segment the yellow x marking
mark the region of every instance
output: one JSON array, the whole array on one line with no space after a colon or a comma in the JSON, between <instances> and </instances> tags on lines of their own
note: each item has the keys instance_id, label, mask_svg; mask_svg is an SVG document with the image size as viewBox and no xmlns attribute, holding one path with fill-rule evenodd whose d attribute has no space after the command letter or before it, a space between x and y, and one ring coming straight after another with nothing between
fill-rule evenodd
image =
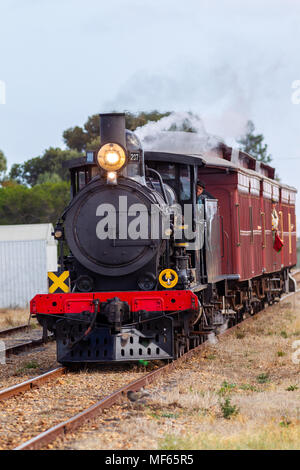
<instances>
[{"instance_id":1,"label":"yellow x marking","mask_svg":"<svg viewBox=\"0 0 300 470\"><path fill-rule=\"evenodd\" d=\"M53 281L53 283L49 288L49 293L54 293L57 289L61 289L65 293L69 292L69 286L64 282L69 276L69 271L64 271L58 276L53 272L48 272L48 275L49 279Z\"/></svg>"}]
</instances>

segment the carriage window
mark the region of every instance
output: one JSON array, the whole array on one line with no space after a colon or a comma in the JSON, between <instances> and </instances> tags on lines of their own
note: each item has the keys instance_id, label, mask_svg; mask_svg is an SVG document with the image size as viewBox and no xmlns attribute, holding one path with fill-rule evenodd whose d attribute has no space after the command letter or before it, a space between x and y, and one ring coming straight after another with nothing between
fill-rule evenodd
<instances>
[{"instance_id":1,"label":"carriage window","mask_svg":"<svg viewBox=\"0 0 300 470\"><path fill-rule=\"evenodd\" d=\"M78 189L81 190L86 184L86 172L84 171L80 171L78 174Z\"/></svg>"},{"instance_id":2,"label":"carriage window","mask_svg":"<svg viewBox=\"0 0 300 470\"><path fill-rule=\"evenodd\" d=\"M175 164L161 163L156 166L156 170L160 173L161 176L164 181L171 180L175 180L176 173L175 168Z\"/></svg>"},{"instance_id":3,"label":"carriage window","mask_svg":"<svg viewBox=\"0 0 300 470\"><path fill-rule=\"evenodd\" d=\"M94 166L86 167L82 166L79 168L75 168L71 169L71 193L73 198L82 188L83 188L87 185L92 178L98 174L99 174L99 170L96 168L97 172L94 172Z\"/></svg>"},{"instance_id":4,"label":"carriage window","mask_svg":"<svg viewBox=\"0 0 300 470\"><path fill-rule=\"evenodd\" d=\"M183 200L182 201L191 199L191 192L190 171L190 166L186 165L180 165L180 178L179 176L180 184L180 200Z\"/></svg>"}]
</instances>

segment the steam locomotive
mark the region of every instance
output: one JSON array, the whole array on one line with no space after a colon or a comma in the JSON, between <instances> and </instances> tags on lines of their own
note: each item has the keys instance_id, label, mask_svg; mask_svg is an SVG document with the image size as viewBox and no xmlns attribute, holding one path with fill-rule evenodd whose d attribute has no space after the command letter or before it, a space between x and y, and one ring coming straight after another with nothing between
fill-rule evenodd
<instances>
[{"instance_id":1,"label":"steam locomotive","mask_svg":"<svg viewBox=\"0 0 300 470\"><path fill-rule=\"evenodd\" d=\"M144 152L136 134L125 129L125 114L100 114L100 148L95 151L87 151L85 157L66 162L71 177L71 200L58 221L53 234L59 245L59 271L49 274L49 294L37 294L30 302L31 314L36 316L42 326L56 335L58 361L64 364L79 362L117 362L176 358L203 342L211 332L215 333L240 321L247 315L252 315L280 297L282 293L295 289L295 282L289 270L296 264L295 189L274 180L274 169L264 164L259 164L249 155L241 151L236 155L229 147L222 145L205 153L172 150L172 140L163 148ZM279 233L284 245L280 254L274 251L271 221L272 201L276 203L280 219ZM197 178L204 180L211 197L198 204L196 194Z\"/></svg>"}]
</instances>

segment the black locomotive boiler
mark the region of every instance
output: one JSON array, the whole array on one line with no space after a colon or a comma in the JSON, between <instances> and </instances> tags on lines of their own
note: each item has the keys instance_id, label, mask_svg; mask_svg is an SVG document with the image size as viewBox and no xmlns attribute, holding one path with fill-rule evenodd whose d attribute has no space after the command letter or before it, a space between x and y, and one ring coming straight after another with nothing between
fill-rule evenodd
<instances>
[{"instance_id":1,"label":"black locomotive boiler","mask_svg":"<svg viewBox=\"0 0 300 470\"><path fill-rule=\"evenodd\" d=\"M67 162L71 177L71 200L55 227L54 236L59 245L59 271L50 274L49 294L37 294L31 301L31 312L45 328L55 333L58 361L65 364L76 362L116 362L175 358L201 343L210 332L240 321L246 313L262 308L267 291L259 298L250 290L249 283L238 283L240 276L236 273L230 275L222 273L222 246L218 200L206 197L205 204L196 204L196 182L206 166L205 160L199 155L180 154L172 152L147 152L146 159L139 139L135 134L125 129L125 114L100 114L100 148L95 151L88 151L85 157ZM277 284L272 284L273 297L287 289L288 267L275 277L272 273L267 279L277 279Z\"/></svg>"}]
</instances>

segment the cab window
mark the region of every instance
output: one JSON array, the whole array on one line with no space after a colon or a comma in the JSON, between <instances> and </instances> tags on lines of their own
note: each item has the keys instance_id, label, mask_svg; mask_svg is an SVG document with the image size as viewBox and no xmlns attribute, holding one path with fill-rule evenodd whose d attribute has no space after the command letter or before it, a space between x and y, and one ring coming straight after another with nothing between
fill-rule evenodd
<instances>
[{"instance_id":1,"label":"cab window","mask_svg":"<svg viewBox=\"0 0 300 470\"><path fill-rule=\"evenodd\" d=\"M191 200L191 177L190 173L192 168L188 165L164 162L148 162L148 165L153 168L159 172L164 182L173 188L179 200L180 201L184 201Z\"/></svg>"},{"instance_id":2,"label":"cab window","mask_svg":"<svg viewBox=\"0 0 300 470\"><path fill-rule=\"evenodd\" d=\"M180 200L183 201L190 200L191 198L191 185L190 170L190 166L186 165L180 165L179 172L180 195Z\"/></svg>"},{"instance_id":3,"label":"cab window","mask_svg":"<svg viewBox=\"0 0 300 470\"><path fill-rule=\"evenodd\" d=\"M156 169L160 174L162 178L165 182L172 181L174 181L176 177L176 171L175 164L163 163L159 163L156 167Z\"/></svg>"}]
</instances>

